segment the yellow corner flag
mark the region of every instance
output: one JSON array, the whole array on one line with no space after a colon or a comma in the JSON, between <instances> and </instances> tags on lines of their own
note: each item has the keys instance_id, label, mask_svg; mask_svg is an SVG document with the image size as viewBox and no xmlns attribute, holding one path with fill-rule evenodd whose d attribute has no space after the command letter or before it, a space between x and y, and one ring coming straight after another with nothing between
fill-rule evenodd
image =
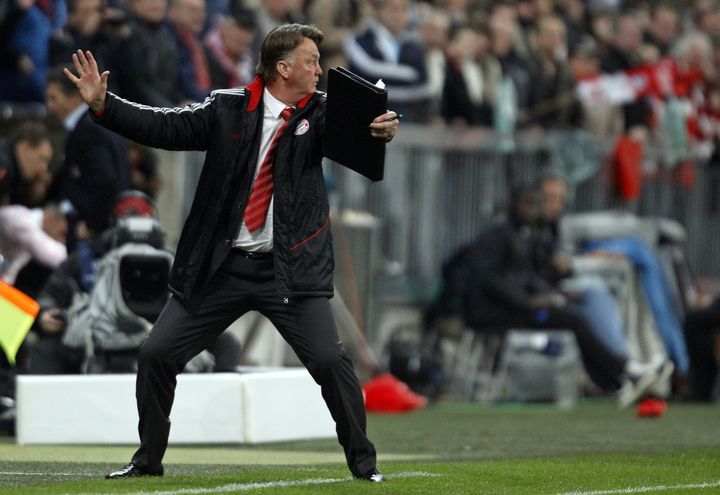
<instances>
[{"instance_id":1,"label":"yellow corner flag","mask_svg":"<svg viewBox=\"0 0 720 495\"><path fill-rule=\"evenodd\" d=\"M0 281L0 344L10 364L14 365L17 352L37 315L40 307L37 302L12 286Z\"/></svg>"}]
</instances>

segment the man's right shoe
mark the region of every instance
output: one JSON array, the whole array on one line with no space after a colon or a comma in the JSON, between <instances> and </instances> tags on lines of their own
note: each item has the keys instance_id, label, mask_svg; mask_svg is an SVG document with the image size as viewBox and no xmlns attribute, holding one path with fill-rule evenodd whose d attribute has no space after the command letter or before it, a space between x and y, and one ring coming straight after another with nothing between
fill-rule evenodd
<instances>
[{"instance_id":1,"label":"man's right shoe","mask_svg":"<svg viewBox=\"0 0 720 495\"><path fill-rule=\"evenodd\" d=\"M148 476L163 476L164 472L164 469L162 465L156 470L148 470L139 467L132 462L118 470L110 473L104 477L107 479L117 479L137 477Z\"/></svg>"}]
</instances>

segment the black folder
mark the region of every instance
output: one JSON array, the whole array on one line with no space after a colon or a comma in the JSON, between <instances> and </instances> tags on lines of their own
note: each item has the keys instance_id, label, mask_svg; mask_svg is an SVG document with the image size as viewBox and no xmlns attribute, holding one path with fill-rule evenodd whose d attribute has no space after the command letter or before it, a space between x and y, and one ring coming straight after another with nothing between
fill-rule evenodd
<instances>
[{"instance_id":1,"label":"black folder","mask_svg":"<svg viewBox=\"0 0 720 495\"><path fill-rule=\"evenodd\" d=\"M341 67L329 70L328 77L326 120L324 140L324 153L326 157L361 174L374 181L382 180L384 174L385 140L372 137L369 126L374 119L387 111L387 90L378 87L366 80Z\"/></svg>"}]
</instances>

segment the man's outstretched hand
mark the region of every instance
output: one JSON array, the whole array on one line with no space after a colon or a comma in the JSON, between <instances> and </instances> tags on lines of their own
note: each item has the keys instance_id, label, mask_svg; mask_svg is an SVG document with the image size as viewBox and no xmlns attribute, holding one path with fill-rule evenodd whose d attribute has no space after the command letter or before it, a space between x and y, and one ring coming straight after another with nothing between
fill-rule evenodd
<instances>
[{"instance_id":1,"label":"man's outstretched hand","mask_svg":"<svg viewBox=\"0 0 720 495\"><path fill-rule=\"evenodd\" d=\"M399 117L397 113L393 111L389 111L377 117L376 117L370 125L371 135L376 138L384 139L387 141L391 140L394 136L397 130L399 123Z\"/></svg>"},{"instance_id":2,"label":"man's outstretched hand","mask_svg":"<svg viewBox=\"0 0 720 495\"><path fill-rule=\"evenodd\" d=\"M77 87L83 99L90 107L94 113L99 114L104 111L109 71L105 71L100 75L97 64L91 52L79 50L72 56L72 60L79 77L77 77L67 68L63 69L65 74Z\"/></svg>"}]
</instances>

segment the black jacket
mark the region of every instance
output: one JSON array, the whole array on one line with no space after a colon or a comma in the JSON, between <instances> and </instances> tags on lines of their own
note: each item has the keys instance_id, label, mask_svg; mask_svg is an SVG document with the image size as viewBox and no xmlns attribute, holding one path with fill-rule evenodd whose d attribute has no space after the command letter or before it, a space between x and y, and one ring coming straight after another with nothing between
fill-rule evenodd
<instances>
[{"instance_id":1,"label":"black jacket","mask_svg":"<svg viewBox=\"0 0 720 495\"><path fill-rule=\"evenodd\" d=\"M114 77L123 94L134 101L153 106L172 106L183 100L178 79L178 54L174 38L166 23L148 23L136 17L131 19L129 23L132 33L117 51L114 60Z\"/></svg>"},{"instance_id":2,"label":"black jacket","mask_svg":"<svg viewBox=\"0 0 720 495\"><path fill-rule=\"evenodd\" d=\"M50 198L56 200L69 199L78 212L78 216L95 232L101 232L110 226L112 210L118 194L130 188L130 167L124 143L121 138L93 122L88 111L79 120L76 127L68 134L65 144L65 155L63 164L48 194Z\"/></svg>"},{"instance_id":3,"label":"black jacket","mask_svg":"<svg viewBox=\"0 0 720 495\"><path fill-rule=\"evenodd\" d=\"M214 91L201 103L182 108L154 108L129 102L109 93L104 113L96 118L99 123L135 141L149 146L173 150L206 150L207 154L192 206L180 237L170 281L170 290L182 300L197 292L218 268L231 248L231 240L236 236L250 192L258 156L263 111L262 98L264 83L259 78L247 87ZM331 296L333 292L332 275L334 268L328 204L321 166L326 97L320 92L310 95L300 102L279 142L274 159L274 258L278 297Z\"/></svg>"},{"instance_id":4,"label":"black jacket","mask_svg":"<svg viewBox=\"0 0 720 495\"><path fill-rule=\"evenodd\" d=\"M537 251L537 240L530 228L509 221L489 226L472 243L455 254L445 265L443 271L444 288L441 297L439 313L460 315L472 327L504 325L510 322L522 323L532 317L533 311L530 301L532 295L548 290L550 286L541 277L536 269Z\"/></svg>"}]
</instances>

